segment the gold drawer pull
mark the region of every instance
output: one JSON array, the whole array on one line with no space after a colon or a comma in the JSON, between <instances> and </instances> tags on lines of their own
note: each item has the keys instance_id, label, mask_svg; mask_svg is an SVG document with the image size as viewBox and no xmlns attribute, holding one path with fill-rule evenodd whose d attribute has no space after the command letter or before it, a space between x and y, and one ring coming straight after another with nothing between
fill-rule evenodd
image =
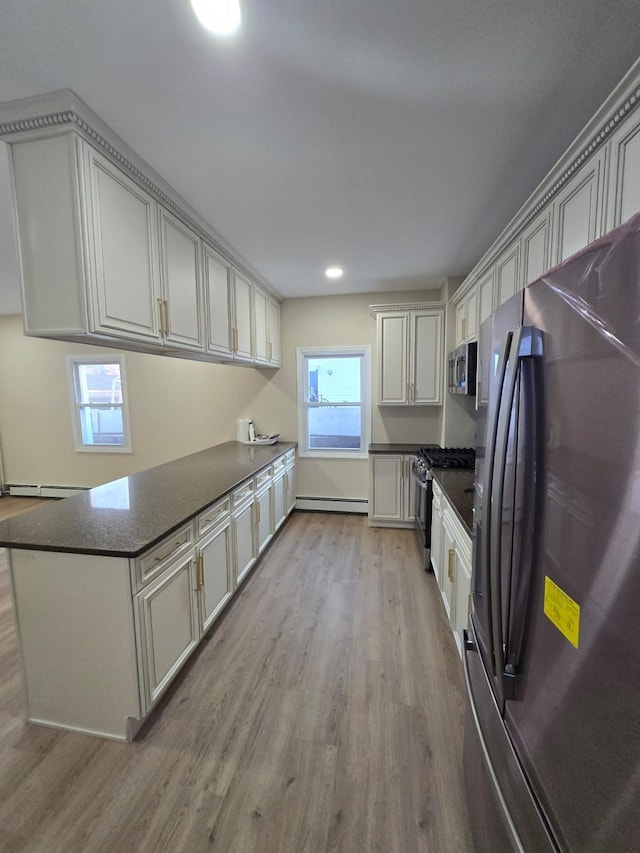
<instances>
[{"instance_id":1,"label":"gold drawer pull","mask_svg":"<svg viewBox=\"0 0 640 853\"><path fill-rule=\"evenodd\" d=\"M451 583L455 582L454 581L455 571L454 567L455 563L455 550L449 548L448 555L448 577Z\"/></svg>"},{"instance_id":2,"label":"gold drawer pull","mask_svg":"<svg viewBox=\"0 0 640 853\"><path fill-rule=\"evenodd\" d=\"M185 544L186 538L184 541L180 540L176 541L173 549L166 554L162 556L156 557L154 558L156 562L160 562L173 554L181 545Z\"/></svg>"}]
</instances>

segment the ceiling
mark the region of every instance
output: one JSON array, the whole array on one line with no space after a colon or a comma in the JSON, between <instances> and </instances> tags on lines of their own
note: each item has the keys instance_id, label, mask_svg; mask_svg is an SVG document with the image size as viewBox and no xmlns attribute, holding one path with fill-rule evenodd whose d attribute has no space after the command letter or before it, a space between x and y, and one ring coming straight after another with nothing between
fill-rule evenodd
<instances>
[{"instance_id":1,"label":"ceiling","mask_svg":"<svg viewBox=\"0 0 640 853\"><path fill-rule=\"evenodd\" d=\"M638 56L640 5L636 0L534 0L528 3L494 0L244 0L246 22L240 37L223 43L199 28L188 0L3 0L0 33L0 102L69 87L155 169L284 297L429 288L440 284L444 276L465 274L486 250ZM0 313L19 312L18 268L14 249L6 150L0 150ZM328 264L342 264L346 273L340 281L328 283L322 272Z\"/></svg>"}]
</instances>

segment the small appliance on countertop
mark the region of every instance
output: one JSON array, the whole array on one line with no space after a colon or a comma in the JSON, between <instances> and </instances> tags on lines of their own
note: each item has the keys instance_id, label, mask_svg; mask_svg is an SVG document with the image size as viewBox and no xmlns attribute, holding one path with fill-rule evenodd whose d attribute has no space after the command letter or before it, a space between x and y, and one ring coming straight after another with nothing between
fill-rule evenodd
<instances>
[{"instance_id":1,"label":"small appliance on countertop","mask_svg":"<svg viewBox=\"0 0 640 853\"><path fill-rule=\"evenodd\" d=\"M257 445L270 445L278 442L280 434L260 435L256 434L253 420L249 418L238 418L237 424L236 440L244 444Z\"/></svg>"}]
</instances>

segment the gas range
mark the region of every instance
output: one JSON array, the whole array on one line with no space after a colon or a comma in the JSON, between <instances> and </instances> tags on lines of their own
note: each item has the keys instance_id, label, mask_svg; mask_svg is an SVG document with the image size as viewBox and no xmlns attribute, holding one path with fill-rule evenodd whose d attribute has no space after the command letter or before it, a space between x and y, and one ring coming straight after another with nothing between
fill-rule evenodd
<instances>
[{"instance_id":1,"label":"gas range","mask_svg":"<svg viewBox=\"0 0 640 853\"><path fill-rule=\"evenodd\" d=\"M460 469L470 469L475 467L475 451L471 448L448 448L421 447L414 461L414 471L417 477L423 482L430 478L430 471L435 468Z\"/></svg>"}]
</instances>

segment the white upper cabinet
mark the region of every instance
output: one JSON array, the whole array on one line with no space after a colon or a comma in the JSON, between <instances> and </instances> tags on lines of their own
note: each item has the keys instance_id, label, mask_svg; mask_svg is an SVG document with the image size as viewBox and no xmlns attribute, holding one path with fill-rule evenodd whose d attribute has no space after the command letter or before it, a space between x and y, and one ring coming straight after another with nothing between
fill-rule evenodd
<instances>
[{"instance_id":1,"label":"white upper cabinet","mask_svg":"<svg viewBox=\"0 0 640 853\"><path fill-rule=\"evenodd\" d=\"M201 272L201 242L198 236L166 210L160 209L160 244L161 274L163 297L162 328L163 336L167 342L200 351L204 349L203 318Z\"/></svg>"},{"instance_id":2,"label":"white upper cabinet","mask_svg":"<svg viewBox=\"0 0 640 853\"><path fill-rule=\"evenodd\" d=\"M254 284L253 289L253 307L254 329L255 359L257 364L268 364L269 360L269 355L268 314L268 301L267 294Z\"/></svg>"},{"instance_id":3,"label":"white upper cabinet","mask_svg":"<svg viewBox=\"0 0 640 853\"><path fill-rule=\"evenodd\" d=\"M206 243L204 243L203 255L204 283L206 311L206 346L207 352L221 356L232 356L232 317L231 266L213 249Z\"/></svg>"},{"instance_id":4,"label":"white upper cabinet","mask_svg":"<svg viewBox=\"0 0 640 853\"><path fill-rule=\"evenodd\" d=\"M495 292L495 271L493 267L483 275L478 281L476 286L478 294L478 324L480 325L493 313L495 306L495 300L494 296Z\"/></svg>"},{"instance_id":5,"label":"white upper cabinet","mask_svg":"<svg viewBox=\"0 0 640 853\"><path fill-rule=\"evenodd\" d=\"M539 278L551 265L551 244L552 208L549 207L537 215L525 229L520 239L520 251L521 265L520 286L523 287Z\"/></svg>"},{"instance_id":6,"label":"white upper cabinet","mask_svg":"<svg viewBox=\"0 0 640 853\"><path fill-rule=\"evenodd\" d=\"M253 283L234 267L233 272L233 323L232 327L233 353L236 359L253 362L254 358L253 325L252 317L253 311Z\"/></svg>"},{"instance_id":7,"label":"white upper cabinet","mask_svg":"<svg viewBox=\"0 0 640 853\"><path fill-rule=\"evenodd\" d=\"M386 308L375 306L371 308L377 318L378 405L439 405L442 401L442 372L443 308L439 306L410 310L394 310L397 306Z\"/></svg>"},{"instance_id":8,"label":"white upper cabinet","mask_svg":"<svg viewBox=\"0 0 640 853\"><path fill-rule=\"evenodd\" d=\"M495 268L497 295L497 304L501 305L516 293L519 287L519 247L517 244L511 247L502 254L496 263Z\"/></svg>"},{"instance_id":9,"label":"white upper cabinet","mask_svg":"<svg viewBox=\"0 0 640 853\"><path fill-rule=\"evenodd\" d=\"M281 318L280 305L274 298L269 298L267 307L268 313L268 342L269 364L274 367L279 367L281 363L281 353L280 334Z\"/></svg>"},{"instance_id":10,"label":"white upper cabinet","mask_svg":"<svg viewBox=\"0 0 640 853\"><path fill-rule=\"evenodd\" d=\"M71 92L65 91L0 105L0 137L9 143L13 198L19 247L25 334L207 360L280 366L279 326L267 287L257 286L223 257L229 250L214 251L216 238L210 228L184 200Z\"/></svg>"},{"instance_id":11,"label":"white upper cabinet","mask_svg":"<svg viewBox=\"0 0 640 853\"><path fill-rule=\"evenodd\" d=\"M93 330L139 338L159 338L159 315L157 301L159 295L156 236L157 205L153 199L104 157L89 147L84 146L88 195L87 204L88 252L92 274L90 280L93 287Z\"/></svg>"},{"instance_id":12,"label":"white upper cabinet","mask_svg":"<svg viewBox=\"0 0 640 853\"><path fill-rule=\"evenodd\" d=\"M554 237L552 247L552 265L561 262L601 236L602 226L605 151L602 152L587 162L557 195L554 200Z\"/></svg>"},{"instance_id":13,"label":"white upper cabinet","mask_svg":"<svg viewBox=\"0 0 640 853\"><path fill-rule=\"evenodd\" d=\"M634 120L622 124L612 136L610 148L609 178L608 182L609 190L606 226L607 230L624 222L640 210L640 115L636 115Z\"/></svg>"}]
</instances>

